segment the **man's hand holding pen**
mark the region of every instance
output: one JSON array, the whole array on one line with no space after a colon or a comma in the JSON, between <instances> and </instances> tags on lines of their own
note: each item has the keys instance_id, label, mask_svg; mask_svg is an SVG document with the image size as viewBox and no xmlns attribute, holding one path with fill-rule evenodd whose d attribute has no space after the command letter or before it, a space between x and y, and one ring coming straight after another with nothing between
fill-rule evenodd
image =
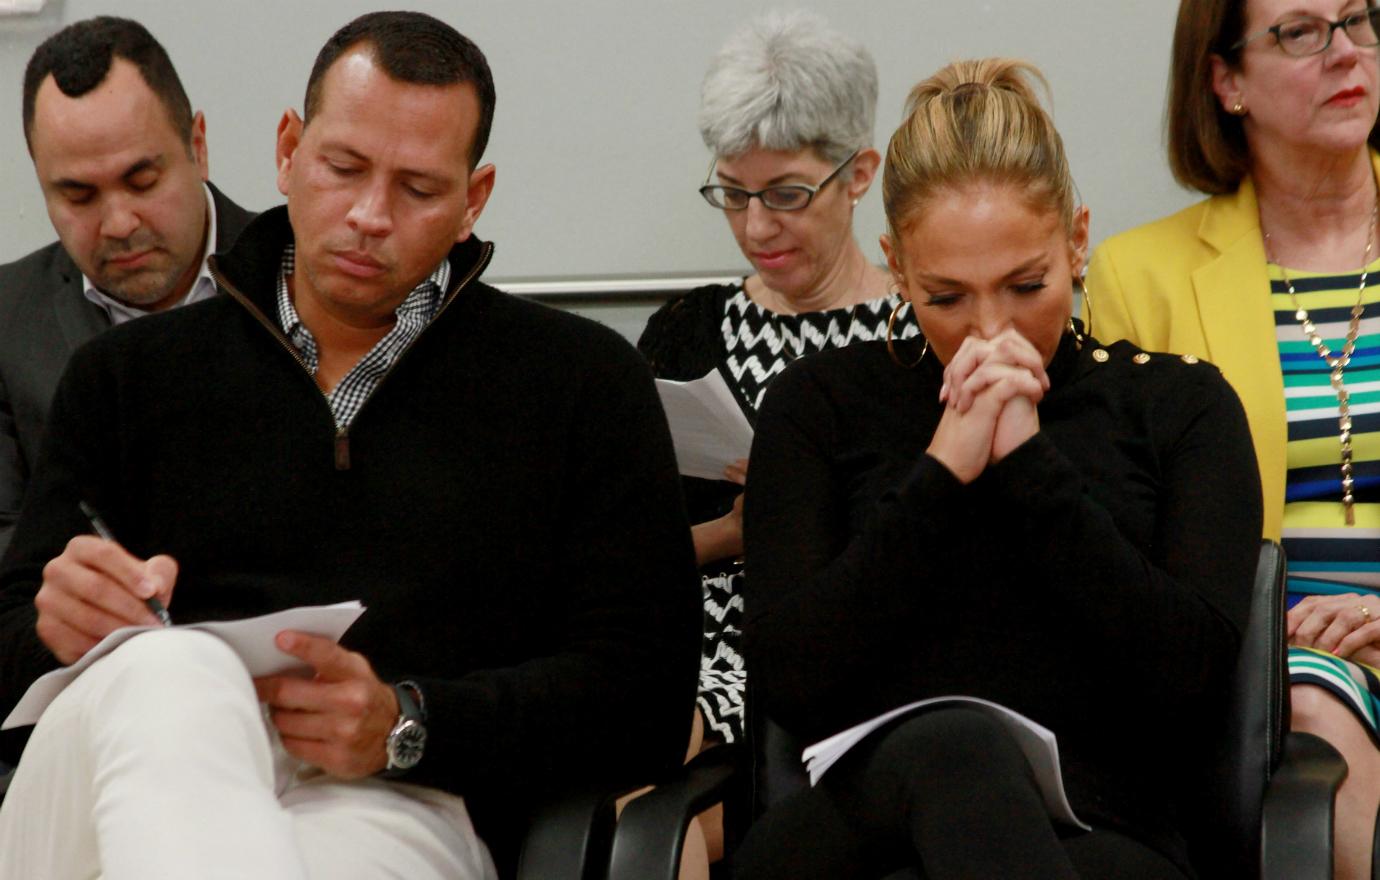
<instances>
[{"instance_id":1,"label":"man's hand holding pen","mask_svg":"<svg viewBox=\"0 0 1380 880\"><path fill-rule=\"evenodd\" d=\"M65 666L72 664L113 630L132 625L160 625L160 619L149 607L146 600L157 599L164 607L170 603L178 572L177 563L171 556L161 555L145 560L135 557L114 541L80 534L69 541L63 553L44 566L42 584L34 600L38 615L36 630L41 640Z\"/></svg>"}]
</instances>

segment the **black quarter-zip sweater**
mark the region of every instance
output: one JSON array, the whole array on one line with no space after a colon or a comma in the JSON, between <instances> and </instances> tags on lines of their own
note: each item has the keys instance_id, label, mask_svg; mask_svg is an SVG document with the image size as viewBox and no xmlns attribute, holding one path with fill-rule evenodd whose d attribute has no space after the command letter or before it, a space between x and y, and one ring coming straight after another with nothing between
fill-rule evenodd
<instances>
[{"instance_id":1,"label":"black quarter-zip sweater","mask_svg":"<svg viewBox=\"0 0 1380 880\"><path fill-rule=\"evenodd\" d=\"M461 794L501 867L510 866L529 811L555 789L592 780L637 781L676 763L688 738L699 658L700 592L670 438L648 369L630 344L593 322L508 296L478 281L492 247L472 237L451 250L452 288L440 312L368 398L345 436L338 436L328 403L272 317L279 258L292 234L285 208L262 214L214 264L232 295L113 328L76 353L61 383L30 497L0 574L0 711L7 712L36 677L59 664L35 636L33 603L45 563L88 526L77 506L88 498L132 554L175 556L181 569L170 609L177 622L245 617L294 606L360 599L368 609L341 642L366 656L383 680L418 680L427 701L429 738L423 760L405 779Z\"/></svg>"}]
</instances>

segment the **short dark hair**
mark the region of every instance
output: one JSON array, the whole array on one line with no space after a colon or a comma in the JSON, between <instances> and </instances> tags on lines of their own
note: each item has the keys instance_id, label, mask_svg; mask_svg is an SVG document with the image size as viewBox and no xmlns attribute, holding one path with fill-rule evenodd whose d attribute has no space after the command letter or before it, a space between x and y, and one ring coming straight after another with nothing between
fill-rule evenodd
<instances>
[{"instance_id":1,"label":"short dark hair","mask_svg":"<svg viewBox=\"0 0 1380 880\"><path fill-rule=\"evenodd\" d=\"M1250 171L1250 158L1241 118L1224 111L1212 87L1212 55L1220 56L1229 66L1239 66L1241 50L1233 47L1245 34L1245 0L1181 0L1173 41L1167 108L1167 140L1169 164L1176 179L1184 186L1210 194L1232 193ZM1380 150L1380 120L1368 137L1370 144ZM1376 5L1375 0L1366 0L1368 8Z\"/></svg>"},{"instance_id":2,"label":"short dark hair","mask_svg":"<svg viewBox=\"0 0 1380 880\"><path fill-rule=\"evenodd\" d=\"M374 60L390 78L400 82L440 86L471 84L476 89L480 105L480 117L468 158L471 170L477 166L486 148L493 117L496 97L492 76L484 55L473 42L442 21L423 13L406 11L386 11L363 14L338 30L324 45L316 59L309 77L304 104L304 120L308 125L321 105L321 82L330 66L345 52L361 43L367 43Z\"/></svg>"},{"instance_id":3,"label":"short dark hair","mask_svg":"<svg viewBox=\"0 0 1380 880\"><path fill-rule=\"evenodd\" d=\"M62 94L76 99L93 90L105 80L115 58L124 59L136 67L145 83L164 105L173 128L184 142L191 144L193 113L189 99L164 47L139 22L118 17L100 16L71 24L47 39L35 50L26 67L23 85L22 112L25 139L32 153L31 135L37 90L50 73Z\"/></svg>"}]
</instances>

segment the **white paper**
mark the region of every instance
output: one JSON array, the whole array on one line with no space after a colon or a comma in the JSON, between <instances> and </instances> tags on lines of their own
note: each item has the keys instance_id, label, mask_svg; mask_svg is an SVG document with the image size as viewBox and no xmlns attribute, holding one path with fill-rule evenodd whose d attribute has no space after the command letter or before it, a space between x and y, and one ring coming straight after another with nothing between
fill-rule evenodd
<instances>
[{"instance_id":1,"label":"white paper","mask_svg":"<svg viewBox=\"0 0 1380 880\"><path fill-rule=\"evenodd\" d=\"M174 628L209 632L221 638L238 654L251 676L257 677L307 669L300 660L279 650L273 641L280 631L291 630L338 640L366 609L359 601L349 601L331 605L298 607L256 617L233 621L195 623ZM164 627L152 625L121 628L111 633L72 665L45 674L33 683L1 726L0 730L35 724L55 697L88 667L134 636Z\"/></svg>"},{"instance_id":2,"label":"white paper","mask_svg":"<svg viewBox=\"0 0 1380 880\"><path fill-rule=\"evenodd\" d=\"M1077 818L1068 801L1063 787L1056 739L1053 732L1030 719L997 703L969 696L948 696L919 701L893 710L829 737L804 749L802 756L812 787L833 764L868 734L897 717L914 712L918 709L952 705L960 705L987 713L1002 723L1017 742L1030 765L1048 811L1057 820L1090 831L1091 827Z\"/></svg>"},{"instance_id":3,"label":"white paper","mask_svg":"<svg viewBox=\"0 0 1380 880\"><path fill-rule=\"evenodd\" d=\"M724 468L738 460L748 458L754 431L719 370L711 370L705 377L687 382L659 379L656 383L670 426L679 471L682 475L717 480L724 479Z\"/></svg>"}]
</instances>

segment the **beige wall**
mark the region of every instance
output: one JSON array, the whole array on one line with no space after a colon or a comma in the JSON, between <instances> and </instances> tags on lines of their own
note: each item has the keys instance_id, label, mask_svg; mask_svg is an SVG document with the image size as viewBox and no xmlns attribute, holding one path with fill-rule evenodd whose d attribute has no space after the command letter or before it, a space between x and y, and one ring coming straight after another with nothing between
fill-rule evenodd
<instances>
[{"instance_id":1,"label":"beige wall","mask_svg":"<svg viewBox=\"0 0 1380 880\"><path fill-rule=\"evenodd\" d=\"M487 158L498 166L497 189L476 231L497 243L492 279L557 279L573 276L659 276L669 273L734 274L746 267L722 220L695 194L709 159L694 125L699 83L707 61L726 35L746 17L781 3L744 0L415 0L408 5L440 16L477 41L491 60L499 103ZM1082 195L1092 208L1094 240L1177 209L1193 199L1173 184L1163 158L1161 122L1174 4L1172 0L1126 3L1086 0L806 0L797 5L814 8L868 45L882 72L877 135L881 145L898 122L907 88L952 58L1006 53L1027 58L1043 67L1053 86L1056 113ZM0 18L0 141L0 262L13 259L53 239L26 153L19 124L22 69L37 42L67 23L104 12L142 20L168 48L196 107L206 112L213 179L248 208L276 204L272 158L274 127L285 106L298 106L313 56L328 35L351 17L380 4L351 0L49 0L40 16ZM858 210L858 233L867 254L881 261L876 239L883 226L877 186ZM619 305L616 297L606 306L582 305L626 327L640 322L647 304Z\"/></svg>"}]
</instances>

